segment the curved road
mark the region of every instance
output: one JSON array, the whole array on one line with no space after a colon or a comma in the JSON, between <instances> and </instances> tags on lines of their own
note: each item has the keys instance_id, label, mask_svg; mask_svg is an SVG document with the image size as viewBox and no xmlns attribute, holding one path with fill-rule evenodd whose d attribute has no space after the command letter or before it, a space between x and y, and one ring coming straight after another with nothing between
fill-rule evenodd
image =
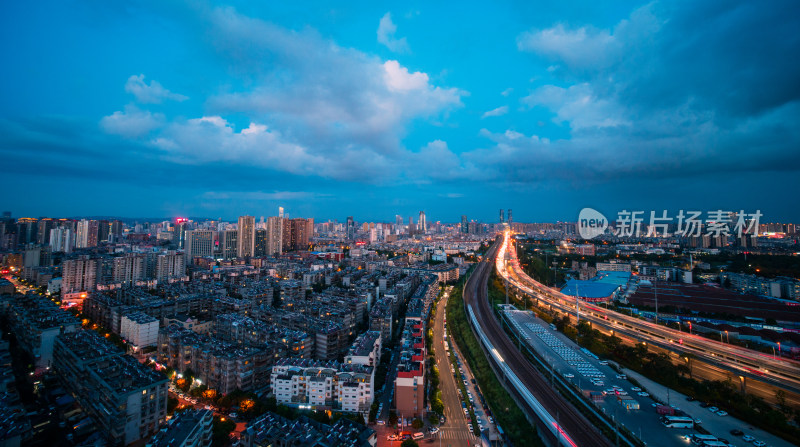
<instances>
[{"instance_id":1,"label":"curved road","mask_svg":"<svg viewBox=\"0 0 800 447\"><path fill-rule=\"evenodd\" d=\"M494 260L502 239L498 240L480 263L465 285L464 292L465 302L471 305L479 323L488 338L511 369L539 402L553 417L558 419L564 430L577 446L595 446L599 447L612 445L601 432L559 394L530 362L524 358L505 332L494 315L488 300L488 279L494 265ZM539 435L549 437L549 444L561 443L548 431L539 429Z\"/></svg>"}]
</instances>

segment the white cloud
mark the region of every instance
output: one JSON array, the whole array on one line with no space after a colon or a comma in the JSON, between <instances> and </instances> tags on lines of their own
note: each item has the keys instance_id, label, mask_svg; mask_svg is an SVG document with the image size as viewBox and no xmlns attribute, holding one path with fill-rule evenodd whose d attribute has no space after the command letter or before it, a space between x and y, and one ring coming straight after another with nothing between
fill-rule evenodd
<instances>
[{"instance_id":1,"label":"white cloud","mask_svg":"<svg viewBox=\"0 0 800 447\"><path fill-rule=\"evenodd\" d=\"M392 51L399 53L408 53L410 50L405 37L398 39L395 36L397 28L391 18L391 13L387 12L380 20L377 32L377 41L382 44Z\"/></svg>"},{"instance_id":2,"label":"white cloud","mask_svg":"<svg viewBox=\"0 0 800 447\"><path fill-rule=\"evenodd\" d=\"M508 88L501 92L501 94L502 96L507 97L512 93L514 89L512 88Z\"/></svg>"},{"instance_id":3,"label":"white cloud","mask_svg":"<svg viewBox=\"0 0 800 447\"><path fill-rule=\"evenodd\" d=\"M143 74L129 76L125 86L125 91L134 95L139 103L160 103L164 100L173 100L181 102L189 98L183 95L171 92L165 88L158 82L154 80L148 85L144 80L145 75Z\"/></svg>"},{"instance_id":4,"label":"white cloud","mask_svg":"<svg viewBox=\"0 0 800 447\"><path fill-rule=\"evenodd\" d=\"M391 90L398 91L423 90L428 87L428 75L420 72L409 73L408 69L399 65L398 61L390 60L383 63L384 73L384 77L386 84Z\"/></svg>"},{"instance_id":5,"label":"white cloud","mask_svg":"<svg viewBox=\"0 0 800 447\"><path fill-rule=\"evenodd\" d=\"M426 73L407 69L395 60L384 61L354 49L340 47L309 29L298 32L288 30L263 21L246 17L229 8L213 10L210 14L212 34L225 37L214 41L222 57L229 58L237 72L242 72L249 89L224 94L211 98L209 104L210 110L221 115L235 113L250 116L252 121L267 123L289 135L314 154L355 147L387 157L401 156L403 150L400 142L410 121L421 119L439 119L451 110L462 106L461 99L467 93L457 89L433 85Z\"/></svg>"},{"instance_id":6,"label":"white cloud","mask_svg":"<svg viewBox=\"0 0 800 447\"><path fill-rule=\"evenodd\" d=\"M599 128L608 127L627 126L632 123L627 118L625 108L612 99L599 97L595 94L590 84L582 83L565 88L553 85L548 85L538 88L528 96L522 98L521 102L531 107L538 106L544 106L553 111L556 115L554 122L559 123L568 122L573 130L579 130L587 128Z\"/></svg>"},{"instance_id":7,"label":"white cloud","mask_svg":"<svg viewBox=\"0 0 800 447\"><path fill-rule=\"evenodd\" d=\"M561 23L552 28L541 30L535 30L522 33L517 40L518 48L523 51L531 51L545 56L562 60L571 66L578 67L602 67L607 65L611 60L616 58L620 49L618 43L608 30L600 30L590 27L582 27L576 30L567 30Z\"/></svg>"},{"instance_id":8,"label":"white cloud","mask_svg":"<svg viewBox=\"0 0 800 447\"><path fill-rule=\"evenodd\" d=\"M101 128L108 133L122 136L128 138L135 138L143 136L158 128L163 125L164 120L164 116L158 113L154 114L148 111L144 111L139 109L133 105L127 105L124 111L116 111L111 115L103 117L100 122Z\"/></svg>"},{"instance_id":9,"label":"white cloud","mask_svg":"<svg viewBox=\"0 0 800 447\"><path fill-rule=\"evenodd\" d=\"M481 118L483 119L488 117L492 117L501 116L507 114L509 110L509 106L502 106L491 110L484 113Z\"/></svg>"}]
</instances>

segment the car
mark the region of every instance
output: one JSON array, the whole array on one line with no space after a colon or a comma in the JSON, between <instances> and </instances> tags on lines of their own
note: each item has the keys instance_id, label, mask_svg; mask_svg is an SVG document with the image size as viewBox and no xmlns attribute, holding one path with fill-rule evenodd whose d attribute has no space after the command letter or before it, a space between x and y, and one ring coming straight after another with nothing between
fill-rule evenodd
<instances>
[{"instance_id":1,"label":"car","mask_svg":"<svg viewBox=\"0 0 800 447\"><path fill-rule=\"evenodd\" d=\"M659 406L659 404L654 402L655 403L651 403L651 406L654 407L654 408Z\"/></svg>"},{"instance_id":2,"label":"car","mask_svg":"<svg viewBox=\"0 0 800 447\"><path fill-rule=\"evenodd\" d=\"M645 392L641 391L643 392L638 392L637 395L643 397L648 397L650 396L649 393Z\"/></svg>"},{"instance_id":3,"label":"car","mask_svg":"<svg viewBox=\"0 0 800 447\"><path fill-rule=\"evenodd\" d=\"M698 425L702 424L702 420L698 418L694 418L696 419L693 419L694 424Z\"/></svg>"},{"instance_id":4,"label":"car","mask_svg":"<svg viewBox=\"0 0 800 447\"><path fill-rule=\"evenodd\" d=\"M377 425L384 425L387 423L383 420L378 420L376 421Z\"/></svg>"},{"instance_id":5,"label":"car","mask_svg":"<svg viewBox=\"0 0 800 447\"><path fill-rule=\"evenodd\" d=\"M633 387L632 386L631 391L637 392L641 391L641 388L639 387Z\"/></svg>"},{"instance_id":6,"label":"car","mask_svg":"<svg viewBox=\"0 0 800 447\"><path fill-rule=\"evenodd\" d=\"M394 441L399 439L399 437L398 436L394 434L391 434L387 436L387 440L390 441Z\"/></svg>"},{"instance_id":7,"label":"car","mask_svg":"<svg viewBox=\"0 0 800 447\"><path fill-rule=\"evenodd\" d=\"M734 430L730 430L730 434L734 435L735 436L741 436L744 434L743 431L742 431L738 429L732 429Z\"/></svg>"},{"instance_id":8,"label":"car","mask_svg":"<svg viewBox=\"0 0 800 447\"><path fill-rule=\"evenodd\" d=\"M712 405L711 404L707 402L704 402L700 403L700 405L702 408L707 408Z\"/></svg>"},{"instance_id":9,"label":"car","mask_svg":"<svg viewBox=\"0 0 800 447\"><path fill-rule=\"evenodd\" d=\"M728 413L726 411L722 410L718 411L717 410L716 414L723 417L728 415Z\"/></svg>"},{"instance_id":10,"label":"car","mask_svg":"<svg viewBox=\"0 0 800 447\"><path fill-rule=\"evenodd\" d=\"M473 428L473 427L472 423L469 423L467 424L469 431L474 431Z\"/></svg>"},{"instance_id":11,"label":"car","mask_svg":"<svg viewBox=\"0 0 800 447\"><path fill-rule=\"evenodd\" d=\"M742 437L743 441L750 442L755 441L755 439L753 436L749 435L745 435Z\"/></svg>"},{"instance_id":12,"label":"car","mask_svg":"<svg viewBox=\"0 0 800 447\"><path fill-rule=\"evenodd\" d=\"M599 364L604 365L608 365L609 362L606 360L602 360L604 361L600 361Z\"/></svg>"},{"instance_id":13,"label":"car","mask_svg":"<svg viewBox=\"0 0 800 447\"><path fill-rule=\"evenodd\" d=\"M492 416L487 416L488 420L490 424L494 424L494 420L493 420Z\"/></svg>"},{"instance_id":14,"label":"car","mask_svg":"<svg viewBox=\"0 0 800 447\"><path fill-rule=\"evenodd\" d=\"M565 373L562 375L566 378L574 378L574 375L570 373Z\"/></svg>"},{"instance_id":15,"label":"car","mask_svg":"<svg viewBox=\"0 0 800 447\"><path fill-rule=\"evenodd\" d=\"M691 396L687 396L686 399L687 401L692 402L696 400L695 398Z\"/></svg>"},{"instance_id":16,"label":"car","mask_svg":"<svg viewBox=\"0 0 800 447\"><path fill-rule=\"evenodd\" d=\"M708 410L711 412L715 413L720 410L717 407L713 406L712 407L708 407Z\"/></svg>"},{"instance_id":17,"label":"car","mask_svg":"<svg viewBox=\"0 0 800 447\"><path fill-rule=\"evenodd\" d=\"M430 430L431 435L432 434L435 434L439 432L441 430L437 427L432 427Z\"/></svg>"},{"instance_id":18,"label":"car","mask_svg":"<svg viewBox=\"0 0 800 447\"><path fill-rule=\"evenodd\" d=\"M238 417L238 414L236 412L232 412L228 414L230 415L229 416L234 419Z\"/></svg>"},{"instance_id":19,"label":"car","mask_svg":"<svg viewBox=\"0 0 800 447\"><path fill-rule=\"evenodd\" d=\"M756 440L754 442L753 440L753 445L757 447L765 447L766 445L766 443L762 441Z\"/></svg>"}]
</instances>

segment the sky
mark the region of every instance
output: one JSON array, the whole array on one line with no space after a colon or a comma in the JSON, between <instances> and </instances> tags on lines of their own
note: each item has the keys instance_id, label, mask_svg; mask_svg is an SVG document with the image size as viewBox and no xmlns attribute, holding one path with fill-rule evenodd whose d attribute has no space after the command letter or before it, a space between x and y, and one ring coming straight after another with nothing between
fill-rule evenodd
<instances>
[{"instance_id":1,"label":"sky","mask_svg":"<svg viewBox=\"0 0 800 447\"><path fill-rule=\"evenodd\" d=\"M620 1L504 2L433 5L428 2L346 2L333 6L323 2L57 1L3 2L0 25L0 172L4 189L0 207L18 217L98 215L136 217L275 215L280 205L293 217L392 222L396 214L415 217L423 209L429 221L457 222L461 215L485 222L497 222L499 208L513 208L514 221L575 221L581 208L591 207L612 215L622 210L761 210L765 221L800 221L800 3L793 1Z\"/></svg>"}]
</instances>

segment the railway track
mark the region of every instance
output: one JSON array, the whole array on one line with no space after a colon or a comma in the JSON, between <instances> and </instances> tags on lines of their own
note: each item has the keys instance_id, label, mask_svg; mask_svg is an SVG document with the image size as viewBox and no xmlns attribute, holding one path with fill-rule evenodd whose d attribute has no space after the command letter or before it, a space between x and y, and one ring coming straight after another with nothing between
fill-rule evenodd
<instances>
[{"instance_id":1,"label":"railway track","mask_svg":"<svg viewBox=\"0 0 800 447\"><path fill-rule=\"evenodd\" d=\"M477 321L491 343L511 370L543 408L557 421L549 430L539 430L540 436L546 436L552 445L562 445L586 447L599 447L612 445L599 430L568 402L550 385L545 377L527 360L510 339L495 316L488 301L488 279L494 265L494 258L499 246L496 242L465 285L464 292L465 303L471 306ZM533 405L529 404L530 410L535 412Z\"/></svg>"}]
</instances>

